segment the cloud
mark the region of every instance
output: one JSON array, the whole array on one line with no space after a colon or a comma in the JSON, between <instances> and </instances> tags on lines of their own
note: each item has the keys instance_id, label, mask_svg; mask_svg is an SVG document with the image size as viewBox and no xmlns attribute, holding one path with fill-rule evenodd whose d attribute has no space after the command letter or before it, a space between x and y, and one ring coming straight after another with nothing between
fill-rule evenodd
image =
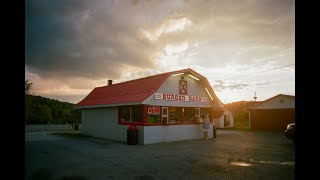
<instances>
[{"instance_id":1,"label":"cloud","mask_svg":"<svg viewBox=\"0 0 320 180\"><path fill-rule=\"evenodd\" d=\"M230 89L237 90L242 90L250 88L250 86L267 86L272 84L276 82L272 81L270 81L260 80L255 82L251 82L235 81L229 81L217 80L212 83L212 86L215 91L221 91Z\"/></svg>"},{"instance_id":2,"label":"cloud","mask_svg":"<svg viewBox=\"0 0 320 180\"><path fill-rule=\"evenodd\" d=\"M215 85L214 83L213 88L216 91L221 91L225 89L243 89L248 86L249 86L249 84L239 83L228 83L221 81L215 81Z\"/></svg>"},{"instance_id":3,"label":"cloud","mask_svg":"<svg viewBox=\"0 0 320 180\"><path fill-rule=\"evenodd\" d=\"M126 19L124 22L124 15L119 14L111 9L119 9L116 3L101 4L96 1L95 6L86 4L86 1L69 1L66 5L59 4L55 1L46 1L33 3L27 0L26 17L26 65L31 70L41 76L47 77L51 76L60 77L71 76L75 77L100 78L104 77L119 78L123 69L127 66L136 66L153 67L152 58L154 52L152 44L139 38L137 28Z\"/></svg>"},{"instance_id":4,"label":"cloud","mask_svg":"<svg viewBox=\"0 0 320 180\"><path fill-rule=\"evenodd\" d=\"M214 70L225 75L227 70L230 75L237 75L245 69L239 70L240 66L247 69L258 67L274 62L273 67L294 63L294 33L294 10L295 6L293 0L285 0L281 1L273 0L268 1L242 0L235 1L227 0L201 0L197 1L185 0L163 0L159 1L151 0L141 0L123 1L117 0L95 1L76 0L60 1L27 0L25 8L25 66L28 70L28 76L36 81L40 92L53 85L58 89L66 87L73 89L91 89L97 86L106 84L108 79L112 79L118 82L155 73L187 68L192 68L208 75L212 72L202 70ZM242 89L248 86L241 84L228 85L228 88ZM227 85L219 85L223 89Z\"/></svg>"}]
</instances>

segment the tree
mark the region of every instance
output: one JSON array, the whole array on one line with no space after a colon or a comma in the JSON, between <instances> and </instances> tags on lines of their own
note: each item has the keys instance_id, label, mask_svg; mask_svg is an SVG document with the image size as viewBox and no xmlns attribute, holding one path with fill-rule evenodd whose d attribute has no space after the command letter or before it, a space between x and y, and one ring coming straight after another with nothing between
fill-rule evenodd
<instances>
[{"instance_id":1,"label":"tree","mask_svg":"<svg viewBox=\"0 0 320 180\"><path fill-rule=\"evenodd\" d=\"M31 91L32 85L34 83L29 83L29 79L25 80L25 94L30 94L30 89Z\"/></svg>"},{"instance_id":2,"label":"tree","mask_svg":"<svg viewBox=\"0 0 320 180\"><path fill-rule=\"evenodd\" d=\"M32 117L32 113L33 109L32 111L33 106L32 102L32 98L31 96L26 94L25 97L25 123L29 124Z\"/></svg>"},{"instance_id":3,"label":"tree","mask_svg":"<svg viewBox=\"0 0 320 180\"><path fill-rule=\"evenodd\" d=\"M29 123L32 117L32 113L33 109L32 111L33 106L32 101L30 94L30 93L32 86L33 83L30 83L28 78L26 81L25 79L25 123Z\"/></svg>"},{"instance_id":4,"label":"tree","mask_svg":"<svg viewBox=\"0 0 320 180\"><path fill-rule=\"evenodd\" d=\"M52 118L51 111L50 107L46 105L35 105L32 110L33 110L32 114L32 118L29 123L32 124L47 124L52 122Z\"/></svg>"}]
</instances>

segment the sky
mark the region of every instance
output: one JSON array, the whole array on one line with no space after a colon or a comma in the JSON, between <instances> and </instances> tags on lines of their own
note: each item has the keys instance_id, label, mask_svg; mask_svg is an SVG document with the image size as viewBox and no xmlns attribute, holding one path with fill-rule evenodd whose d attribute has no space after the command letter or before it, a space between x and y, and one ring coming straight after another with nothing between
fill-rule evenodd
<instances>
[{"instance_id":1,"label":"sky","mask_svg":"<svg viewBox=\"0 0 320 180\"><path fill-rule=\"evenodd\" d=\"M295 95L295 0L142 0L97 0L93 1L81 0L27 0L25 4L25 78L33 83L31 93L65 102L77 103L96 87L107 85L110 78L117 83L161 73L188 68L192 69L207 78L219 99L224 103L253 100L256 92L258 102L279 94Z\"/></svg>"}]
</instances>

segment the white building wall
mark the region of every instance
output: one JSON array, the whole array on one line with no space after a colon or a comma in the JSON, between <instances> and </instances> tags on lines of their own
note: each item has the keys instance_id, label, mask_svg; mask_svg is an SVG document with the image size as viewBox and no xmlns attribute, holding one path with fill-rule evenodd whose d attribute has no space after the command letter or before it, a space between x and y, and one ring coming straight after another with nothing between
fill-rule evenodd
<instances>
[{"instance_id":1,"label":"white building wall","mask_svg":"<svg viewBox=\"0 0 320 180\"><path fill-rule=\"evenodd\" d=\"M216 127L219 128L223 128L224 127L224 123L223 118L219 117L220 118L214 118L214 122Z\"/></svg>"},{"instance_id":2,"label":"white building wall","mask_svg":"<svg viewBox=\"0 0 320 180\"><path fill-rule=\"evenodd\" d=\"M156 100L153 94L147 98L141 103L144 104L150 104L160 106L166 106L187 107L212 107L211 102L212 104L212 101L207 93L204 88L205 87L201 87L200 82L192 78L187 75L184 75L184 79L183 80L187 81L187 95L207 97L207 102L198 102L178 101ZM179 80L181 80L181 75L177 76L172 76L168 77L164 83L161 86L155 93L164 93L179 94Z\"/></svg>"},{"instance_id":3,"label":"white building wall","mask_svg":"<svg viewBox=\"0 0 320 180\"><path fill-rule=\"evenodd\" d=\"M229 110L225 110L223 115L218 118L214 118L214 122L216 126L216 127L221 128L226 128L224 125L224 115L227 114L230 116L230 125L226 127L234 127L234 120L232 112Z\"/></svg>"},{"instance_id":4,"label":"white building wall","mask_svg":"<svg viewBox=\"0 0 320 180\"><path fill-rule=\"evenodd\" d=\"M128 126L124 125L118 125L118 111L117 107L110 107L106 108L100 108L86 109L82 109L82 129L81 131L85 134L108 139L122 141L127 141L127 130Z\"/></svg>"},{"instance_id":5,"label":"white building wall","mask_svg":"<svg viewBox=\"0 0 320 180\"><path fill-rule=\"evenodd\" d=\"M180 125L160 126L145 126L144 129L144 144L149 144L163 142L167 142L184 140L197 139L202 139L203 137L203 133L201 128L202 124L192 124L188 125ZM208 135L209 138L213 138L213 133L212 129L213 127L211 123L210 125L210 129Z\"/></svg>"},{"instance_id":6,"label":"white building wall","mask_svg":"<svg viewBox=\"0 0 320 180\"><path fill-rule=\"evenodd\" d=\"M82 133L98 137L114 140L126 142L127 140L127 133L128 125L119 125L117 119L118 113L116 107L107 107L109 108L83 109L82 110ZM149 144L163 142L167 142L184 140L197 139L203 139L203 133L201 128L202 124L191 124L189 125L179 125L157 126L137 126L137 139L138 144ZM209 139L213 137L212 126L210 123L210 130L208 134Z\"/></svg>"}]
</instances>

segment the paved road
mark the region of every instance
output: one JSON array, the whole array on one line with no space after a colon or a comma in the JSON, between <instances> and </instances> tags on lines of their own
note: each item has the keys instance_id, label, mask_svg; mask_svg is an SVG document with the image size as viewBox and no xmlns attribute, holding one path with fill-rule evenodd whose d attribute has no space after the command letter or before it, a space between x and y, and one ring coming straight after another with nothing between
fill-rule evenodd
<instances>
[{"instance_id":1,"label":"paved road","mask_svg":"<svg viewBox=\"0 0 320 180\"><path fill-rule=\"evenodd\" d=\"M293 143L284 137L282 133L260 132L250 132L218 130L216 139L202 140L193 140L174 142L145 145L128 145L124 143L111 141L97 138L88 138L78 139L64 138L44 132L32 133L27 133L25 141L26 149L25 153L26 179L71 179L88 179L92 180L107 179L223 179L295 179L295 151Z\"/></svg>"}]
</instances>

